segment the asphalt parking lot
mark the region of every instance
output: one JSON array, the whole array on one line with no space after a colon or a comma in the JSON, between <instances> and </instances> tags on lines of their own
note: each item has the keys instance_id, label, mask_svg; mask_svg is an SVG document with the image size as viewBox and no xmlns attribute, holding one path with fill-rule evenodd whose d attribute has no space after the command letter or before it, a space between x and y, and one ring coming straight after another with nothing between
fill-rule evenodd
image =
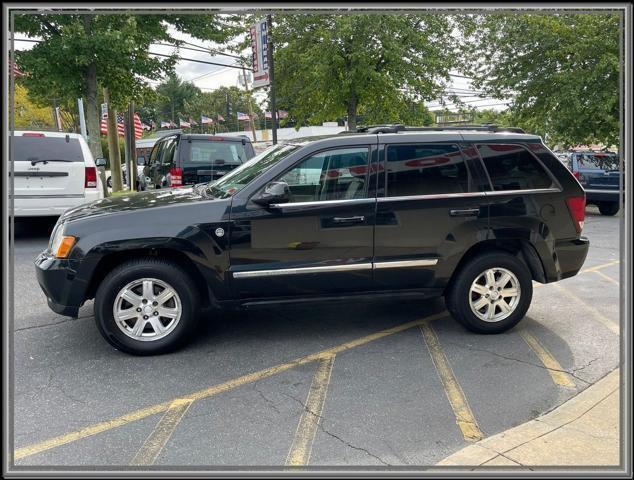
<instances>
[{"instance_id":1,"label":"asphalt parking lot","mask_svg":"<svg viewBox=\"0 0 634 480\"><path fill-rule=\"evenodd\" d=\"M447 315L442 301L393 301L275 306L208 318L191 346L170 355L144 358L126 355L111 348L100 336L94 324L91 301L82 308L77 321L51 313L34 276L33 259L46 245L53 222L16 224L14 279L13 443L15 467L60 466L172 466L218 468L294 465L352 467L369 466L425 466L434 464L473 441L499 433L555 408L617 367L619 359L619 217L604 217L592 206L587 211L584 232L592 243L582 273L557 284L537 286L528 316L510 332L495 336L475 335L464 330Z\"/></svg>"}]
</instances>

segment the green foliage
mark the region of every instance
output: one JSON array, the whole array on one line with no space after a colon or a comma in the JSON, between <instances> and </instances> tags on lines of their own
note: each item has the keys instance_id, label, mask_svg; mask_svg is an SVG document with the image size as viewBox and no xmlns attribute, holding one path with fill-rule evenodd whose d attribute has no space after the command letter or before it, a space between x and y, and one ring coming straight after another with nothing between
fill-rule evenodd
<instances>
[{"instance_id":1,"label":"green foliage","mask_svg":"<svg viewBox=\"0 0 634 480\"><path fill-rule=\"evenodd\" d=\"M110 160L108 140L104 135L100 139L103 153L104 157L107 161L106 169L110 169ZM125 159L125 143L123 138L119 137L118 141L120 153L120 159Z\"/></svg>"},{"instance_id":2,"label":"green foliage","mask_svg":"<svg viewBox=\"0 0 634 480\"><path fill-rule=\"evenodd\" d=\"M28 92L26 88L20 84L16 84L14 94L14 125L16 129L48 130L54 127L52 115L52 107L41 106L31 101L28 97Z\"/></svg>"},{"instance_id":3,"label":"green foliage","mask_svg":"<svg viewBox=\"0 0 634 480\"><path fill-rule=\"evenodd\" d=\"M90 65L95 65L100 87L108 87L112 101L120 111L131 100L140 100L151 92L145 79L160 77L172 71L176 58L151 57L151 44L155 42L179 43L167 30L171 25L198 38L223 42L238 31L227 20L211 15L142 15L120 14L105 15L51 14L20 14L15 17L15 30L30 37L41 37L43 41L35 45L33 49L16 52L17 62L28 77L24 77L25 84L33 96L49 104L51 96L73 99L86 95L85 76Z\"/></svg>"},{"instance_id":4,"label":"green foliage","mask_svg":"<svg viewBox=\"0 0 634 480\"><path fill-rule=\"evenodd\" d=\"M264 114L253 98L251 93L237 87L226 87L224 86L210 92L204 92L196 96L186 103L187 112L199 123L201 115L213 117L215 122L219 113L225 118L225 122L220 122L216 125L217 131L221 132L230 129L238 129L237 112L249 113L249 101L254 112L260 121L264 119Z\"/></svg>"},{"instance_id":5,"label":"green foliage","mask_svg":"<svg viewBox=\"0 0 634 480\"><path fill-rule=\"evenodd\" d=\"M157 120L164 119L170 119L177 123L180 118L187 119L189 114L185 107L187 103L191 101L201 94L201 90L189 82L184 82L175 74L170 74L166 81L157 86L156 91L155 115Z\"/></svg>"},{"instance_id":6,"label":"green foliage","mask_svg":"<svg viewBox=\"0 0 634 480\"><path fill-rule=\"evenodd\" d=\"M529 131L544 136L547 141L566 145L598 143L613 145L618 143L619 127L619 15L595 13L591 14L502 14L460 17L459 22L464 37L463 48L466 71L475 78L473 86L496 98L512 98L510 114L515 123Z\"/></svg>"},{"instance_id":7,"label":"green foliage","mask_svg":"<svg viewBox=\"0 0 634 480\"><path fill-rule=\"evenodd\" d=\"M447 18L440 15L410 14L388 15L368 14L335 15L275 14L272 34L275 44L275 77L279 109L286 110L297 126L316 124L348 116L350 128L355 126L357 114L363 115L364 122L380 123L387 122L422 123L429 120L421 101L437 97L449 79L448 72L456 53L446 46L450 31Z\"/></svg>"}]
</instances>

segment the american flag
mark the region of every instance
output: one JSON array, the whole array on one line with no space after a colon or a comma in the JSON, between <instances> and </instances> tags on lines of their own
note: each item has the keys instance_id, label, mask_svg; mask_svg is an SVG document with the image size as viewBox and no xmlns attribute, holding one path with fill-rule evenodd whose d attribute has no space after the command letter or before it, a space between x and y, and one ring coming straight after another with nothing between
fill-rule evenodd
<instances>
[{"instance_id":1,"label":"american flag","mask_svg":"<svg viewBox=\"0 0 634 480\"><path fill-rule=\"evenodd\" d=\"M237 112L237 119L240 120L248 120L250 119L249 115L245 114L241 112Z\"/></svg>"},{"instance_id":2,"label":"american flag","mask_svg":"<svg viewBox=\"0 0 634 480\"><path fill-rule=\"evenodd\" d=\"M182 120L184 119L179 119L179 124L181 128L186 128L191 127L191 124L189 122Z\"/></svg>"},{"instance_id":3,"label":"american flag","mask_svg":"<svg viewBox=\"0 0 634 480\"><path fill-rule=\"evenodd\" d=\"M13 72L13 73L15 77L19 77L24 75L19 69L16 63L9 60L9 66Z\"/></svg>"},{"instance_id":4,"label":"american flag","mask_svg":"<svg viewBox=\"0 0 634 480\"><path fill-rule=\"evenodd\" d=\"M190 125L198 125L198 124L195 120L190 117L189 120Z\"/></svg>"},{"instance_id":5,"label":"american flag","mask_svg":"<svg viewBox=\"0 0 634 480\"><path fill-rule=\"evenodd\" d=\"M142 136L143 129L141 121L137 113L134 113L135 139L140 139ZM123 137L125 136L124 115L120 112L117 116L117 125L118 135ZM103 135L107 135L107 112L102 117L100 127L100 133Z\"/></svg>"},{"instance_id":6,"label":"american flag","mask_svg":"<svg viewBox=\"0 0 634 480\"><path fill-rule=\"evenodd\" d=\"M225 119L223 116L219 114L218 117L218 121L223 121L224 123Z\"/></svg>"},{"instance_id":7,"label":"american flag","mask_svg":"<svg viewBox=\"0 0 634 480\"><path fill-rule=\"evenodd\" d=\"M204 124L211 124L213 123L213 119L202 115L201 118L201 123Z\"/></svg>"},{"instance_id":8,"label":"american flag","mask_svg":"<svg viewBox=\"0 0 634 480\"><path fill-rule=\"evenodd\" d=\"M288 112L282 110L277 112L277 118L280 119L285 118L288 116ZM265 112L265 118L267 118L271 119L272 117L272 113L270 112Z\"/></svg>"}]
</instances>

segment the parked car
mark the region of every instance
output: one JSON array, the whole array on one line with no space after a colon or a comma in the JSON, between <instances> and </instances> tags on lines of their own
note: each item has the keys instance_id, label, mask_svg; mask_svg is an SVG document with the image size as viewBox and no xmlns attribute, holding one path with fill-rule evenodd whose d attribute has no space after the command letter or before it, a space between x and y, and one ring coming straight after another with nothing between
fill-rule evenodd
<instances>
[{"instance_id":1,"label":"parked car","mask_svg":"<svg viewBox=\"0 0 634 480\"><path fill-rule=\"evenodd\" d=\"M582 233L585 208L584 190L564 165L545 147L538 136L525 134L519 129L476 128L448 129L407 129L395 126L369 128L353 134L297 139L274 146L215 181L185 187L103 199L65 213L56 224L49 247L36 259L37 277L53 311L75 317L80 306L93 297L96 324L105 339L120 350L134 354L155 354L173 349L192 335L202 307L228 308L282 301L347 299L350 303L365 301L368 297L416 295L423 299L444 296L450 314L470 331L500 334L522 320L532 299L532 282L550 283L575 275L583 265L590 244Z\"/></svg>"},{"instance_id":2,"label":"parked car","mask_svg":"<svg viewBox=\"0 0 634 480\"><path fill-rule=\"evenodd\" d=\"M160 138L153 147L143 174L147 183L142 187L149 189L169 188L215 180L243 163L255 155L254 149L248 137L244 136L237 137L199 134L186 134L178 133Z\"/></svg>"},{"instance_id":3,"label":"parked car","mask_svg":"<svg viewBox=\"0 0 634 480\"><path fill-rule=\"evenodd\" d=\"M31 131L16 131L10 137L10 158L13 164L13 183L14 215L18 217L39 216L59 216L67 209L102 198L103 194L94 159L84 138L80 134L53 132Z\"/></svg>"},{"instance_id":4,"label":"parked car","mask_svg":"<svg viewBox=\"0 0 634 480\"><path fill-rule=\"evenodd\" d=\"M568 167L584 188L586 195L586 202L597 206L602 215L614 215L619 211L622 192L620 188L620 180L619 159L616 154L608 152L589 152L574 152L569 155L567 162Z\"/></svg>"},{"instance_id":5,"label":"parked car","mask_svg":"<svg viewBox=\"0 0 634 480\"><path fill-rule=\"evenodd\" d=\"M136 189L137 191L144 190L145 183L144 172L145 161L144 157L137 157L137 180ZM124 185L127 185L127 165L124 163L121 164L122 181ZM107 169L106 174L107 180L106 180L108 188L112 188L112 180L111 171Z\"/></svg>"}]
</instances>

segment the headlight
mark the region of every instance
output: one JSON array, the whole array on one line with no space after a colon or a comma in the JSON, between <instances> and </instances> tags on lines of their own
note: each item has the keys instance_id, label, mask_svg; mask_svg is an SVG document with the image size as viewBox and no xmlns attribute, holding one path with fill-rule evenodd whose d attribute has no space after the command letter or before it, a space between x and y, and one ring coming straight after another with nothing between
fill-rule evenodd
<instances>
[{"instance_id":1,"label":"headlight","mask_svg":"<svg viewBox=\"0 0 634 480\"><path fill-rule=\"evenodd\" d=\"M50 248L51 253L57 258L67 258L71 250L75 243L76 238L72 236L68 236L64 235L64 228L63 224L61 224L56 226L53 235L51 239Z\"/></svg>"}]
</instances>

